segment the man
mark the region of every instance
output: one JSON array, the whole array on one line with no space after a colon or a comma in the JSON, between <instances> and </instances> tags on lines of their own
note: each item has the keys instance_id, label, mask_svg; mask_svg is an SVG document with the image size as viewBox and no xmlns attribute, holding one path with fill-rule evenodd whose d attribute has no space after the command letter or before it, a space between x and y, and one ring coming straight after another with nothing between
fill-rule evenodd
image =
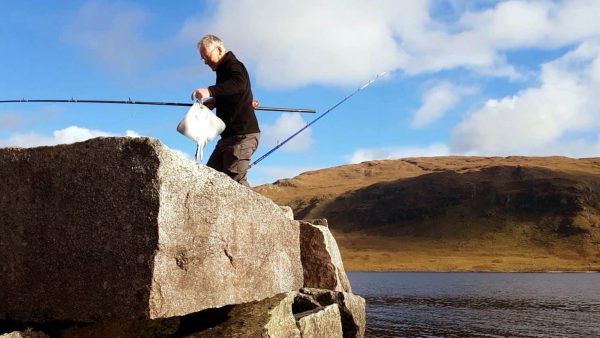
<instances>
[{"instance_id":1,"label":"man","mask_svg":"<svg viewBox=\"0 0 600 338\"><path fill-rule=\"evenodd\" d=\"M226 127L206 165L225 173L242 185L249 186L246 176L251 156L255 151L259 142L260 131L254 109L257 103L253 99L249 76L245 67L235 56L232 52L226 50L221 40L213 35L206 35L198 42L197 47L202 59L216 74L216 84L207 88L198 88L191 94L195 99L201 99L210 97L214 98L214 105L218 117L224 121ZM212 109L212 103L206 103Z\"/></svg>"}]
</instances>

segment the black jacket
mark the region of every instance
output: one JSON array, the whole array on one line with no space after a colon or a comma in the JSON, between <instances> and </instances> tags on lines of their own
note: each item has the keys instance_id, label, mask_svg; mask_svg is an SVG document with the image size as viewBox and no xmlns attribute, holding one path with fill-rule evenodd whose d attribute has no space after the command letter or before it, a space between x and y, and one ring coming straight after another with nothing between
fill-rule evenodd
<instances>
[{"instance_id":1,"label":"black jacket","mask_svg":"<svg viewBox=\"0 0 600 338\"><path fill-rule=\"evenodd\" d=\"M244 65L235 56L232 52L226 52L216 70L216 84L208 88L211 96L215 98L215 104L217 116L223 120L226 126L225 131L220 135L223 137L260 132L257 120L252 103L253 97L248 73Z\"/></svg>"}]
</instances>

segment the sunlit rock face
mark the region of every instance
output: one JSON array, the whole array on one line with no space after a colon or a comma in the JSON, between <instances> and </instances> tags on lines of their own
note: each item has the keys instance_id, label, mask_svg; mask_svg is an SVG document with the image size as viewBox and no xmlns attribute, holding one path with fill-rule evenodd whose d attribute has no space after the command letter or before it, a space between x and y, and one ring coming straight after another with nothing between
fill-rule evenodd
<instances>
[{"instance_id":1,"label":"sunlit rock face","mask_svg":"<svg viewBox=\"0 0 600 338\"><path fill-rule=\"evenodd\" d=\"M231 304L245 303L301 288L303 284L303 271L300 259L299 225L270 200L238 184L225 175L178 155L153 138L99 138L75 144L23 149L17 148L0 148L0 319L40 322L56 320L90 321L137 318L167 318Z\"/></svg>"}]
</instances>

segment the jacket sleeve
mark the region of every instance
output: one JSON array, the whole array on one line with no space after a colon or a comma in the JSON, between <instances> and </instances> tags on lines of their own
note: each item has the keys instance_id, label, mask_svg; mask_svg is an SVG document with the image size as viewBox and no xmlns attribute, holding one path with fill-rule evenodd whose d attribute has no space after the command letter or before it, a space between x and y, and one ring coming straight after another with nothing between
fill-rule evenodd
<instances>
[{"instance_id":1,"label":"jacket sleeve","mask_svg":"<svg viewBox=\"0 0 600 338\"><path fill-rule=\"evenodd\" d=\"M226 80L218 84L207 87L212 97L224 97L234 95L242 92L245 90L248 80L242 67L239 63L232 65L230 73Z\"/></svg>"}]
</instances>

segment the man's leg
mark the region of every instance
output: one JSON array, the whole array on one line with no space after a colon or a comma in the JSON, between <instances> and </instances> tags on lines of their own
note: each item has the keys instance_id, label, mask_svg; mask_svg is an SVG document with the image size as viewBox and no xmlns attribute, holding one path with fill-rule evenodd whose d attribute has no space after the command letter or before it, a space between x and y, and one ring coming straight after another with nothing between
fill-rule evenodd
<instances>
[{"instance_id":1,"label":"man's leg","mask_svg":"<svg viewBox=\"0 0 600 338\"><path fill-rule=\"evenodd\" d=\"M224 168L223 172L227 174L233 179L243 185L249 187L246 177L251 157L257 148L259 141L260 133L249 134L234 136L235 140L231 145L228 145L227 150L223 152L223 164Z\"/></svg>"}]
</instances>

